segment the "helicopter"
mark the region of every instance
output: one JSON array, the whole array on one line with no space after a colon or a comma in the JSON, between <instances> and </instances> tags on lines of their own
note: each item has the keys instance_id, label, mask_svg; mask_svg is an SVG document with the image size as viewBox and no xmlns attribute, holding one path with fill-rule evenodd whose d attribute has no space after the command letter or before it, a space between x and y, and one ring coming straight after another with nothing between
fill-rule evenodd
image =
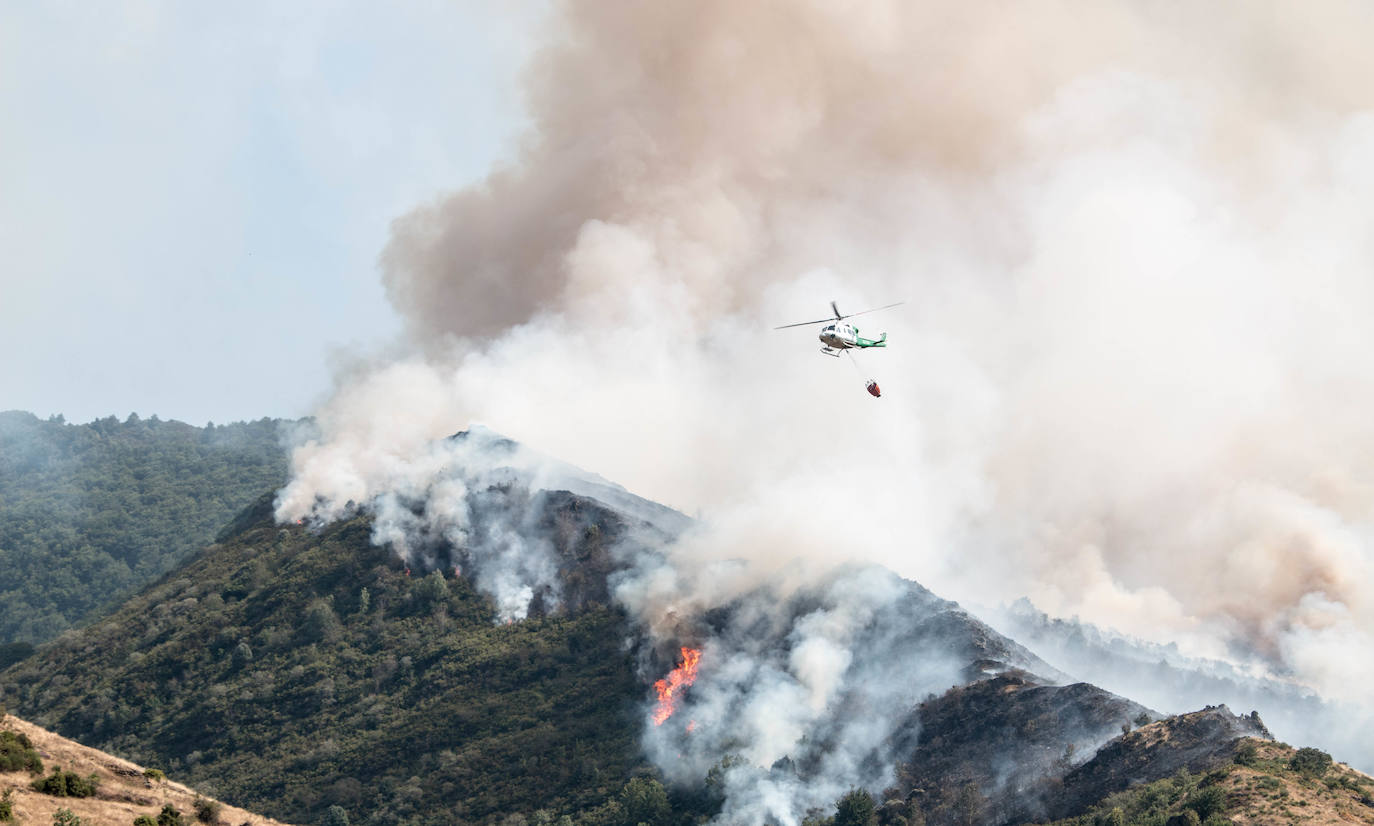
<instances>
[{"instance_id":1,"label":"helicopter","mask_svg":"<svg viewBox=\"0 0 1374 826\"><path fill-rule=\"evenodd\" d=\"M899 306L906 302L900 302L854 313L843 314L839 311L836 300L830 302L834 318L783 325L773 329L782 329L819 324L826 324L819 333L819 339L822 344L821 353L838 358L841 352L853 349L865 349L877 347L886 347L887 333L882 333L877 339L867 339L860 336L858 327L844 320L855 316ZM867 391L875 397L880 397L880 390L875 380L869 379L866 384ZM854 356L849 354L852 362Z\"/></svg>"},{"instance_id":2,"label":"helicopter","mask_svg":"<svg viewBox=\"0 0 1374 826\"><path fill-rule=\"evenodd\" d=\"M779 326L773 329L781 329L818 324L828 324L820 331L819 338L823 345L820 352L838 358L840 351L852 348L863 349L886 346L887 333L883 333L876 339L867 339L860 337L858 328L850 323L844 323L844 320L855 316L899 306L906 302L900 302L850 314L843 314L838 310L837 303L832 300L831 305L834 316L830 318Z\"/></svg>"}]
</instances>

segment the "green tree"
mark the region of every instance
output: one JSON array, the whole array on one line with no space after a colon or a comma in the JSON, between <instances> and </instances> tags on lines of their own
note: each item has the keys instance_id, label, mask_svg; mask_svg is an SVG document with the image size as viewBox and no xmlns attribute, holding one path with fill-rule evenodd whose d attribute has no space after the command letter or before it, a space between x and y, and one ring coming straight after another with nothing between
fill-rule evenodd
<instances>
[{"instance_id":1,"label":"green tree","mask_svg":"<svg viewBox=\"0 0 1374 826\"><path fill-rule=\"evenodd\" d=\"M193 806L197 820L207 824L212 824L218 822L222 806L219 802L198 796L194 801Z\"/></svg>"},{"instance_id":2,"label":"green tree","mask_svg":"<svg viewBox=\"0 0 1374 826\"><path fill-rule=\"evenodd\" d=\"M36 791L53 796L62 797L75 797L82 798L94 796L99 786L98 777L94 774L84 777L74 772L64 770L57 766L49 776L33 780L31 787Z\"/></svg>"},{"instance_id":3,"label":"green tree","mask_svg":"<svg viewBox=\"0 0 1374 826\"><path fill-rule=\"evenodd\" d=\"M240 641L235 647L233 651L232 660L235 666L240 668L245 666L253 660L253 651L246 641Z\"/></svg>"},{"instance_id":4,"label":"green tree","mask_svg":"<svg viewBox=\"0 0 1374 826\"><path fill-rule=\"evenodd\" d=\"M1311 776L1321 778L1330 768L1333 761L1329 754L1317 748L1305 747L1299 749L1290 760L1289 766L1293 770Z\"/></svg>"},{"instance_id":5,"label":"green tree","mask_svg":"<svg viewBox=\"0 0 1374 826\"><path fill-rule=\"evenodd\" d=\"M1239 765L1246 766L1254 766L1258 760L1258 749L1256 744L1253 740L1245 739L1237 748L1234 758L1234 762Z\"/></svg>"},{"instance_id":6,"label":"green tree","mask_svg":"<svg viewBox=\"0 0 1374 826\"><path fill-rule=\"evenodd\" d=\"M324 599L319 599L310 603L306 610L302 626L302 632L306 641L314 643L330 643L335 642L339 639L342 630L341 625L329 601Z\"/></svg>"},{"instance_id":7,"label":"green tree","mask_svg":"<svg viewBox=\"0 0 1374 826\"><path fill-rule=\"evenodd\" d=\"M631 826L642 823L656 826L667 822L671 813L671 809L665 789L660 782L653 778L636 777L627 782L620 792L619 798L624 814L624 823Z\"/></svg>"},{"instance_id":8,"label":"green tree","mask_svg":"<svg viewBox=\"0 0 1374 826\"><path fill-rule=\"evenodd\" d=\"M337 805L330 805L322 822L322 826L350 826L350 821L346 810Z\"/></svg>"},{"instance_id":9,"label":"green tree","mask_svg":"<svg viewBox=\"0 0 1374 826\"><path fill-rule=\"evenodd\" d=\"M183 819L182 813L170 804L165 804L156 819L156 826L188 826Z\"/></svg>"},{"instance_id":10,"label":"green tree","mask_svg":"<svg viewBox=\"0 0 1374 826\"><path fill-rule=\"evenodd\" d=\"M925 826L924 816L916 799L906 800L899 798L892 798L883 802L877 809L877 818L879 826Z\"/></svg>"},{"instance_id":11,"label":"green tree","mask_svg":"<svg viewBox=\"0 0 1374 826\"><path fill-rule=\"evenodd\" d=\"M875 803L872 797L867 791L860 789L855 789L842 796L837 802L833 826L872 826L876 823L875 812Z\"/></svg>"},{"instance_id":12,"label":"green tree","mask_svg":"<svg viewBox=\"0 0 1374 826\"><path fill-rule=\"evenodd\" d=\"M425 606L435 606L445 601L449 593L448 584L440 570L436 569L422 579L416 590L417 597Z\"/></svg>"},{"instance_id":13,"label":"green tree","mask_svg":"<svg viewBox=\"0 0 1374 826\"><path fill-rule=\"evenodd\" d=\"M27 771L33 774L41 774L43 770L42 760L29 739L22 732L0 731L0 771Z\"/></svg>"},{"instance_id":14,"label":"green tree","mask_svg":"<svg viewBox=\"0 0 1374 826\"><path fill-rule=\"evenodd\" d=\"M1201 820L1195 810L1191 809L1184 809L1182 812L1171 817L1166 821L1166 826L1201 826Z\"/></svg>"}]
</instances>

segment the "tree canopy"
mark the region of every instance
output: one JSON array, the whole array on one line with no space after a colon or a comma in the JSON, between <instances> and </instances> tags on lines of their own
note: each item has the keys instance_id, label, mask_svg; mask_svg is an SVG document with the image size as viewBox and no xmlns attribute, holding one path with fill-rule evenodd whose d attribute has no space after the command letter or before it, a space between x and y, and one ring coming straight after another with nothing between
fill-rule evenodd
<instances>
[{"instance_id":1,"label":"tree canopy","mask_svg":"<svg viewBox=\"0 0 1374 826\"><path fill-rule=\"evenodd\" d=\"M200 428L178 422L132 416L122 422L112 416L82 425L67 424L58 417L44 421L26 412L0 412L0 572L0 644L45 642L179 564L210 541L230 518L264 492L285 483L288 457L282 445L285 422L271 419Z\"/></svg>"}]
</instances>

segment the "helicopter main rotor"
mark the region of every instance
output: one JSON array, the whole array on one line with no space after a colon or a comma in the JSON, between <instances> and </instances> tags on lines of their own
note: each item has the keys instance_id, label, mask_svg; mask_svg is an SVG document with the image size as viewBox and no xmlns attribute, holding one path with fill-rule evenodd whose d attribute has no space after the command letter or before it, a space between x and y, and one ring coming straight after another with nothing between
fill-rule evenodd
<instances>
[{"instance_id":1,"label":"helicopter main rotor","mask_svg":"<svg viewBox=\"0 0 1374 826\"><path fill-rule=\"evenodd\" d=\"M830 304L835 317L813 321L803 322L792 324L782 325L773 329L780 329L817 324L827 323L894 307L904 304L906 302L900 302L849 314L842 314L838 309L836 301L832 300Z\"/></svg>"}]
</instances>

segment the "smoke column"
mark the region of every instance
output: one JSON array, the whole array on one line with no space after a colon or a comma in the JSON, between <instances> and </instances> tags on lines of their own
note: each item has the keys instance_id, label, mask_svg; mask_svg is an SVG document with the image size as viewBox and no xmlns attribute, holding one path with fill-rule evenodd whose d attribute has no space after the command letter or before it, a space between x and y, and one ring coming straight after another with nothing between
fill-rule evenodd
<instances>
[{"instance_id":1,"label":"smoke column","mask_svg":"<svg viewBox=\"0 0 1374 826\"><path fill-rule=\"evenodd\" d=\"M513 166L398 219L381 261L388 296L407 321L407 339L392 355L350 369L318 413L319 435L296 450L294 479L278 503L283 519L372 499L419 472L431 442L475 421L704 519L679 554L693 565L748 558L762 577L842 560L876 561L958 600L989 602L1027 596L1043 609L1300 681L1334 698L1367 704L1374 650L1374 324L1374 50L1374 9L1362 2L990 2L589 2L559 3L546 23L546 45L526 71L531 129ZM865 336L888 329L889 349L864 354L884 397L871 399L840 365L818 356L813 332L770 328L824 315L832 298L846 311L906 300L905 307L858 319Z\"/></svg>"}]
</instances>

